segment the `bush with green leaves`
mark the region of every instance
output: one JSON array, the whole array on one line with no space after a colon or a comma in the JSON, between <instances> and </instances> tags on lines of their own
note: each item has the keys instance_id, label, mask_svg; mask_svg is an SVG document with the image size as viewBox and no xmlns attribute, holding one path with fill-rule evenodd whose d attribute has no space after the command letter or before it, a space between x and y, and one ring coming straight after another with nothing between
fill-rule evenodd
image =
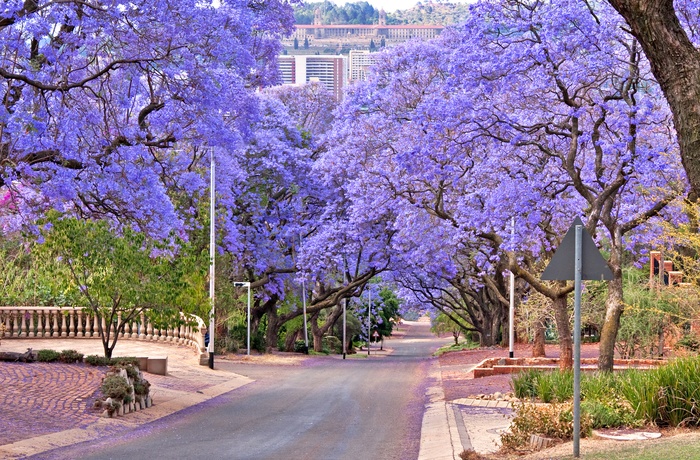
<instances>
[{"instance_id":1,"label":"bush with green leaves","mask_svg":"<svg viewBox=\"0 0 700 460\"><path fill-rule=\"evenodd\" d=\"M106 397L118 400L123 401L126 396L131 394L132 390L128 382L124 377L117 375L108 375L103 381L101 387L102 392Z\"/></svg>"},{"instance_id":2,"label":"bush with green leaves","mask_svg":"<svg viewBox=\"0 0 700 460\"><path fill-rule=\"evenodd\" d=\"M296 340L294 343L294 352L299 353L308 353L308 347L306 346L306 342L303 340Z\"/></svg>"},{"instance_id":3,"label":"bush with green leaves","mask_svg":"<svg viewBox=\"0 0 700 460\"><path fill-rule=\"evenodd\" d=\"M85 362L88 364L95 366L107 366L111 363L110 359L103 356L93 355L89 355L85 357Z\"/></svg>"},{"instance_id":4,"label":"bush with green leaves","mask_svg":"<svg viewBox=\"0 0 700 460\"><path fill-rule=\"evenodd\" d=\"M58 360L64 363L74 363L83 361L83 354L78 352L75 350L62 350L59 355Z\"/></svg>"},{"instance_id":5,"label":"bush with green leaves","mask_svg":"<svg viewBox=\"0 0 700 460\"><path fill-rule=\"evenodd\" d=\"M342 347L342 341L334 336L324 336L322 340L322 348L324 353L333 354L331 353L340 354L343 352Z\"/></svg>"},{"instance_id":6,"label":"bush with green leaves","mask_svg":"<svg viewBox=\"0 0 700 460\"><path fill-rule=\"evenodd\" d=\"M623 374L621 381L621 390L634 411L636 417L661 426L700 426L700 408L697 403L700 399L700 357L678 359L660 367L647 371L631 370Z\"/></svg>"},{"instance_id":7,"label":"bush with green leaves","mask_svg":"<svg viewBox=\"0 0 700 460\"><path fill-rule=\"evenodd\" d=\"M687 333L681 337L675 345L675 349L683 349L692 352L696 352L700 351L700 336L694 333Z\"/></svg>"},{"instance_id":8,"label":"bush with green leaves","mask_svg":"<svg viewBox=\"0 0 700 460\"><path fill-rule=\"evenodd\" d=\"M37 361L42 362L54 362L58 361L60 357L60 353L54 350L47 349L43 349L36 352L37 356Z\"/></svg>"}]
</instances>

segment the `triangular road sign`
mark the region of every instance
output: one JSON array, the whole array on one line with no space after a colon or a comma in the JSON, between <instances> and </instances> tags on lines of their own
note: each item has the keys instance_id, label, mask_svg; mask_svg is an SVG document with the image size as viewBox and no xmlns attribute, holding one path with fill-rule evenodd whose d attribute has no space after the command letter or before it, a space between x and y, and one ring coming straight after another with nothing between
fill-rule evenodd
<instances>
[{"instance_id":1,"label":"triangular road sign","mask_svg":"<svg viewBox=\"0 0 700 460\"><path fill-rule=\"evenodd\" d=\"M582 265L581 276L582 280L612 280L612 273L590 235L583 224L580 218L576 217L575 221L572 224L541 277L542 280L575 280L575 252L576 234L575 227L579 225L583 226L582 231L582 244L581 261Z\"/></svg>"}]
</instances>

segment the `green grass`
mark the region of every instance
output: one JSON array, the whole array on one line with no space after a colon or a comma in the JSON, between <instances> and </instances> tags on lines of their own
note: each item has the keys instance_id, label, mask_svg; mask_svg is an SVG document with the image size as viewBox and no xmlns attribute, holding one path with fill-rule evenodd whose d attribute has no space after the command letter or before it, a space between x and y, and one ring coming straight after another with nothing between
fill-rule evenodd
<instances>
[{"instance_id":1,"label":"green grass","mask_svg":"<svg viewBox=\"0 0 700 460\"><path fill-rule=\"evenodd\" d=\"M676 439L673 437L652 441L629 442L629 444L621 444L620 448L610 449L609 447L599 452L584 454L585 449L581 449L582 453L581 458L585 460L657 460L661 459L676 460L696 460L700 459L700 438L696 436L692 438L681 437L683 439ZM567 459L573 459L573 454L558 458Z\"/></svg>"},{"instance_id":2,"label":"green grass","mask_svg":"<svg viewBox=\"0 0 700 460\"><path fill-rule=\"evenodd\" d=\"M457 345L453 344L448 346L444 346L438 349L434 354L434 356L439 356L447 352L460 351L475 349L479 347L479 343L468 341L464 341L466 342L461 342Z\"/></svg>"}]
</instances>

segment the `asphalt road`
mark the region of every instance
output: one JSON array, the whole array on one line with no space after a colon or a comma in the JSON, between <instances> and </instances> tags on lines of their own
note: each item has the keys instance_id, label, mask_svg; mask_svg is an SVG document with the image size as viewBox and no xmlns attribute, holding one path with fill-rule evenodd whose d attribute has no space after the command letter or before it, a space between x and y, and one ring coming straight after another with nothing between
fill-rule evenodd
<instances>
[{"instance_id":1,"label":"asphalt road","mask_svg":"<svg viewBox=\"0 0 700 460\"><path fill-rule=\"evenodd\" d=\"M395 350L390 356L364 359L313 358L298 366L264 366L218 361L217 366L256 379L254 383L112 439L82 444L44 454L41 458L132 459L179 459L188 458L237 459L416 459L419 451L421 423L425 401L425 392L430 354L446 340L432 337L427 323L413 323L407 336L386 342Z\"/></svg>"}]
</instances>

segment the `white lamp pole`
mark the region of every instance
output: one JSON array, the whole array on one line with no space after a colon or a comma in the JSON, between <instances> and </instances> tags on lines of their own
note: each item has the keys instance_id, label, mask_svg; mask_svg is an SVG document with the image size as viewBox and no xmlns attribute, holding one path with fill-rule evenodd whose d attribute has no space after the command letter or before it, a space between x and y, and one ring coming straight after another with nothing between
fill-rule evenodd
<instances>
[{"instance_id":1,"label":"white lamp pole","mask_svg":"<svg viewBox=\"0 0 700 460\"><path fill-rule=\"evenodd\" d=\"M370 355L371 341L371 292L369 288L368 289L368 312L367 325L368 329L367 334L367 348L368 356Z\"/></svg>"},{"instance_id":2,"label":"white lamp pole","mask_svg":"<svg viewBox=\"0 0 700 460\"><path fill-rule=\"evenodd\" d=\"M209 322L209 341L208 345L209 359L209 368L214 369L214 353L215 319L215 162L213 149L210 149L210 278L209 289L211 308Z\"/></svg>"},{"instance_id":3,"label":"white lamp pole","mask_svg":"<svg viewBox=\"0 0 700 460\"><path fill-rule=\"evenodd\" d=\"M510 297L509 320L509 357L512 358L514 357L514 326L515 282L515 277L513 272L511 269L510 274ZM513 243L515 239L515 219L513 216L512 220L511 237L511 242Z\"/></svg>"},{"instance_id":4,"label":"white lamp pole","mask_svg":"<svg viewBox=\"0 0 700 460\"><path fill-rule=\"evenodd\" d=\"M247 292L247 348L247 355L250 355L251 345L250 347L250 342L251 314L250 309L251 311L251 286L250 282L234 282L234 287L247 287L248 291Z\"/></svg>"}]
</instances>

